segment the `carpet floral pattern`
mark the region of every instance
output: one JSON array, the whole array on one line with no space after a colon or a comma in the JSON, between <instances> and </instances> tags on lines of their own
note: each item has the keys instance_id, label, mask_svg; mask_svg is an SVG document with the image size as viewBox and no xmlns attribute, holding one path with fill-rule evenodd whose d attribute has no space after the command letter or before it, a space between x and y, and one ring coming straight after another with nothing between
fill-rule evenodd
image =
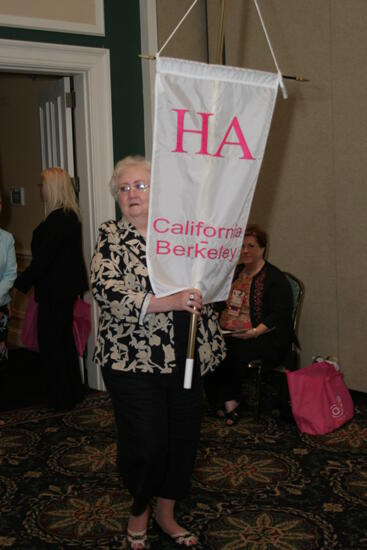
<instances>
[{"instance_id":1,"label":"carpet floral pattern","mask_svg":"<svg viewBox=\"0 0 367 550\"><path fill-rule=\"evenodd\" d=\"M200 542L198 548L211 550L332 550L367 549L367 476L366 461L367 439L367 396L356 393L354 419L336 432L320 437L300 434L294 423L280 420L276 410L268 409L255 422L250 408L235 426L230 428L205 410L202 426L202 435L190 494L178 507L179 520L198 535ZM129 496L115 472L116 444L113 418L109 398L105 393L96 393L87 397L83 403L72 411L62 414L37 406L0 413L0 548L36 550L64 548L114 550L126 548L124 532L129 510ZM171 545L150 527L152 549L168 549Z\"/></svg>"}]
</instances>

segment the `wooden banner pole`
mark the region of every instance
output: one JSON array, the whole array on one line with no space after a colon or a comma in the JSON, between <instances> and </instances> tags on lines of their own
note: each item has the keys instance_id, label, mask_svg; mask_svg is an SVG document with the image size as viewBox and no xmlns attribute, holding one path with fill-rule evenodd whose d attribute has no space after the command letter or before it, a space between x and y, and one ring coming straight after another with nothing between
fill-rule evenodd
<instances>
[{"instance_id":1,"label":"wooden banner pole","mask_svg":"<svg viewBox=\"0 0 367 550\"><path fill-rule=\"evenodd\" d=\"M192 379L194 363L195 347L197 324L198 317L195 313L191 313L190 322L188 342L187 350L185 367L184 384L184 389L191 389L192 383Z\"/></svg>"}]
</instances>

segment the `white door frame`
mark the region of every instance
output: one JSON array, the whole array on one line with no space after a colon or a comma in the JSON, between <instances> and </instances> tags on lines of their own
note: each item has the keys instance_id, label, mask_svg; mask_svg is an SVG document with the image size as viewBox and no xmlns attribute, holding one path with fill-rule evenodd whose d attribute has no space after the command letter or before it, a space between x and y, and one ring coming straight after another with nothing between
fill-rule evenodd
<instances>
[{"instance_id":1,"label":"white door frame","mask_svg":"<svg viewBox=\"0 0 367 550\"><path fill-rule=\"evenodd\" d=\"M38 90L37 94L38 104L38 110L40 125L41 147L42 169L52 166L58 166L67 170L71 178L75 177L73 126L73 109L71 105L67 105L67 95L72 92L71 83L72 77L68 76L64 76L63 78L59 78L48 85Z\"/></svg>"},{"instance_id":2,"label":"white door frame","mask_svg":"<svg viewBox=\"0 0 367 550\"><path fill-rule=\"evenodd\" d=\"M98 226L104 221L115 217L115 206L107 186L113 167L112 119L109 51L107 49L0 39L0 70L17 72L46 73L61 75L73 75L77 106L75 117L78 174L81 182L80 204L83 222L85 259L88 264L92 255ZM89 296L88 300L92 303L92 333L88 343L88 379L90 387L100 389L104 387L100 372L93 363L92 356L97 329L98 313L96 305Z\"/></svg>"}]
</instances>

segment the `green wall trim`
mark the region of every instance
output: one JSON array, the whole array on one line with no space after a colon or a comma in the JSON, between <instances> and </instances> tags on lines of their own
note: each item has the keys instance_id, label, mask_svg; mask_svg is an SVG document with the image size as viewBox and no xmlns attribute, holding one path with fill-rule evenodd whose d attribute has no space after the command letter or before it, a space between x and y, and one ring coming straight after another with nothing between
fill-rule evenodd
<instances>
[{"instance_id":1,"label":"green wall trim","mask_svg":"<svg viewBox=\"0 0 367 550\"><path fill-rule=\"evenodd\" d=\"M4 27L0 27L0 38L13 40L64 44L109 49L110 53L113 133L114 155L115 163L121 158L129 154L144 154L144 128L143 95L141 67L141 61L138 56L141 50L140 41L140 21L139 2L121 2L121 0L106 0L104 4L105 20L105 37L68 33L52 32ZM111 174L106 174L106 181L110 178Z\"/></svg>"}]
</instances>

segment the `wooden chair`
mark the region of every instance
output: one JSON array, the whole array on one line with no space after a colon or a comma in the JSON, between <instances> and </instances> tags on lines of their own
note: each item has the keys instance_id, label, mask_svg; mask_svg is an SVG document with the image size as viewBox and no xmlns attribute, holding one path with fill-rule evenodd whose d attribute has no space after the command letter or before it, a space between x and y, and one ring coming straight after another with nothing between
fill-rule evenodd
<instances>
[{"instance_id":1,"label":"wooden chair","mask_svg":"<svg viewBox=\"0 0 367 550\"><path fill-rule=\"evenodd\" d=\"M272 365L266 364L260 359L250 361L248 365L249 369L254 369L256 378L255 385L255 419L259 418L262 376L264 371L267 373L276 373L285 376L286 370L295 370L298 368L299 358L298 354L300 347L298 339L298 326L304 295L304 285L298 278L288 272L284 272L291 286L293 297L293 305L292 316L294 332L296 337L291 349L288 354L281 363ZM286 382L284 379L284 385Z\"/></svg>"}]
</instances>

